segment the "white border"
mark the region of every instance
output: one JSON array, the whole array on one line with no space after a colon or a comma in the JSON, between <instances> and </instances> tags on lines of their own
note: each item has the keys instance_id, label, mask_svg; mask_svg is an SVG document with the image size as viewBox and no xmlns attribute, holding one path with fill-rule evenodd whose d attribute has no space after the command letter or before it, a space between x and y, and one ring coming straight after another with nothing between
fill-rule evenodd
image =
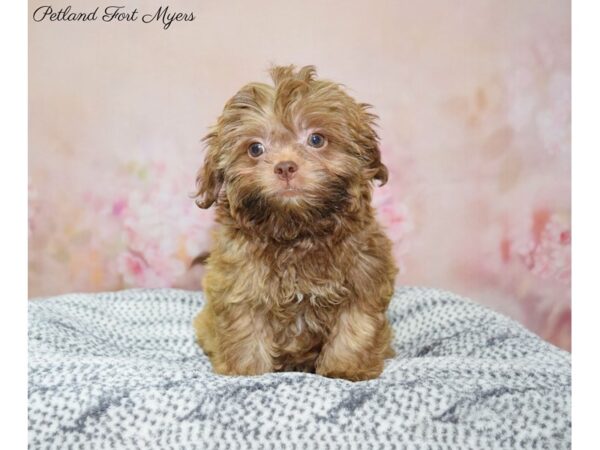
<instances>
[{"instance_id":1,"label":"white border","mask_svg":"<svg viewBox=\"0 0 600 450\"><path fill-rule=\"evenodd\" d=\"M2 343L1 396L1 416L2 432L0 438L2 448L26 448L27 444L27 247L27 16L27 2L16 1L3 4L1 14L3 19L0 27L3 65L2 74L1 115L2 132L0 141L2 158L1 169L1 194L2 228L0 234L2 241L2 253L0 271L3 295L0 301L0 339Z\"/></svg>"},{"instance_id":2,"label":"white border","mask_svg":"<svg viewBox=\"0 0 600 450\"><path fill-rule=\"evenodd\" d=\"M597 57L600 38L598 23L600 8L598 3L580 0L573 3L572 25L573 47L572 59L573 63L573 139L572 143L573 153L573 325L572 343L573 353L573 448L580 449L591 448L597 440L598 422L596 414L599 398L599 363L600 295L597 290L600 277L600 213L600 157L600 111L600 64Z\"/></svg>"}]
</instances>

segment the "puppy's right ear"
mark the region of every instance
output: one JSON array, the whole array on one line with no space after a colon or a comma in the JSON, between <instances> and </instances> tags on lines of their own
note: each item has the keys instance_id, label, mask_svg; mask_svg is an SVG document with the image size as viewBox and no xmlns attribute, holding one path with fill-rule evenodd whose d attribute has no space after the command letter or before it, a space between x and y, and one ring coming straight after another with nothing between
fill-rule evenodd
<instances>
[{"instance_id":1,"label":"puppy's right ear","mask_svg":"<svg viewBox=\"0 0 600 450\"><path fill-rule=\"evenodd\" d=\"M219 148L217 131L213 131L203 138L206 145L206 154L203 167L200 170L196 179L197 190L196 195L196 204L203 209L207 209L217 201L221 189L224 181L224 177L223 170L218 167Z\"/></svg>"}]
</instances>

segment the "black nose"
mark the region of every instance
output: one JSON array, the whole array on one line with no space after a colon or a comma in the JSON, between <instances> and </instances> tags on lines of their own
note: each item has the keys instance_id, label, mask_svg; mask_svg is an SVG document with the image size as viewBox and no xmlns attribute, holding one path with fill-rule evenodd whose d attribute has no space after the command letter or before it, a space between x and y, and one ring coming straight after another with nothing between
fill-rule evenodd
<instances>
[{"instance_id":1,"label":"black nose","mask_svg":"<svg viewBox=\"0 0 600 450\"><path fill-rule=\"evenodd\" d=\"M274 168L274 172L280 179L285 180L290 180L295 174L298 170L298 167L296 163L292 161L283 161L276 164Z\"/></svg>"}]
</instances>

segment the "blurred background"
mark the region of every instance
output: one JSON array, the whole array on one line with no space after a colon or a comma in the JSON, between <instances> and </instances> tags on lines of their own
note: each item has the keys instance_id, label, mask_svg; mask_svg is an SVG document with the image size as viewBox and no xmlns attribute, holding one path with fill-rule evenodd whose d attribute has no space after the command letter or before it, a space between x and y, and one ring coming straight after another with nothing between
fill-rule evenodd
<instances>
[{"instance_id":1,"label":"blurred background","mask_svg":"<svg viewBox=\"0 0 600 450\"><path fill-rule=\"evenodd\" d=\"M170 1L169 10L195 14L195 21L174 23L165 31L160 23L29 22L29 297L39 297L75 291L98 291L137 287L177 286L199 288L199 275L187 269L192 258L210 246L211 211L198 210L190 196L203 155L200 140L228 100L247 81L268 81L266 70L272 64L316 65L320 76L344 83L357 100L372 103L380 119L383 159L391 173L390 183L375 191L378 214L394 244L400 271L397 284L430 286L455 291L517 319L540 336L567 350L571 346L570 101L570 2L562 0L361 1L335 0L293 2L228 0ZM162 3L140 0L128 3L128 8L153 13ZM110 4L84 0L73 6L73 11L101 10ZM30 1L30 16L44 2Z\"/></svg>"}]
</instances>

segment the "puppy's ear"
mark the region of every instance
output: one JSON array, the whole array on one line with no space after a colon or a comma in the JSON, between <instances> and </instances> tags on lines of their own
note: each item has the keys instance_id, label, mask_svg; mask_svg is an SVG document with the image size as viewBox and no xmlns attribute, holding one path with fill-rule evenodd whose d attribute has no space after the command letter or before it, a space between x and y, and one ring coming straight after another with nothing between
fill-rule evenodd
<instances>
[{"instance_id":1,"label":"puppy's ear","mask_svg":"<svg viewBox=\"0 0 600 450\"><path fill-rule=\"evenodd\" d=\"M375 130L376 124L378 117L368 111L371 107L371 105L364 103L359 104L360 110L360 117L358 129L359 138L358 139L362 148L364 157L366 161L365 177L369 180L378 180L382 187L388 180L388 169L381 161L381 154L379 144L379 138Z\"/></svg>"},{"instance_id":2,"label":"puppy's ear","mask_svg":"<svg viewBox=\"0 0 600 450\"><path fill-rule=\"evenodd\" d=\"M219 169L218 164L219 149L218 142L218 136L216 131L213 131L203 138L206 145L206 154L203 166L198 173L196 181L197 188L196 197L196 204L203 209L207 209L217 201L221 189L224 181L224 175L222 169Z\"/></svg>"}]
</instances>

